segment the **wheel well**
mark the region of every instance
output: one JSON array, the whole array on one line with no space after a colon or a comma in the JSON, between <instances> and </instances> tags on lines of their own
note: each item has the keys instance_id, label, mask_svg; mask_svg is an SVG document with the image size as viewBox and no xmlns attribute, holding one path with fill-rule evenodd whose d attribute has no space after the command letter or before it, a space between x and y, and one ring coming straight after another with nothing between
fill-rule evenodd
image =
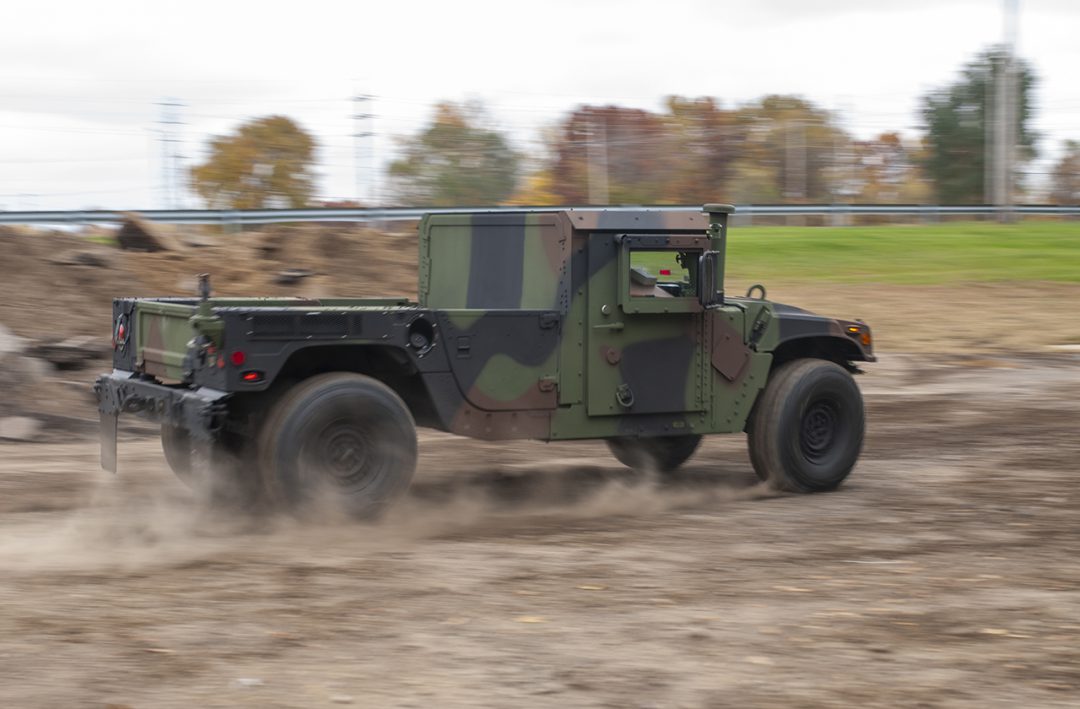
<instances>
[{"instance_id":1,"label":"wheel well","mask_svg":"<svg viewBox=\"0 0 1080 709\"><path fill-rule=\"evenodd\" d=\"M853 362L863 360L863 355L855 344L839 337L825 335L794 338L782 342L773 352L770 374L779 367L796 359L813 358L834 362L853 374L861 372ZM755 411L761 399L760 391L744 425L744 432L751 432Z\"/></svg>"},{"instance_id":2,"label":"wheel well","mask_svg":"<svg viewBox=\"0 0 1080 709\"><path fill-rule=\"evenodd\" d=\"M270 388L270 393L275 398L299 382L319 374L334 372L352 372L372 377L387 385L401 397L412 414L418 425L429 425L435 420L434 409L426 386L421 375L406 352L397 347L381 345L316 345L303 348L292 353L279 371Z\"/></svg>"},{"instance_id":3,"label":"wheel well","mask_svg":"<svg viewBox=\"0 0 1080 709\"><path fill-rule=\"evenodd\" d=\"M853 363L864 359L856 344L841 337L825 336L801 337L783 341L773 352L772 370L787 362L802 358L815 358L828 360L836 363L853 373L860 371Z\"/></svg>"}]
</instances>

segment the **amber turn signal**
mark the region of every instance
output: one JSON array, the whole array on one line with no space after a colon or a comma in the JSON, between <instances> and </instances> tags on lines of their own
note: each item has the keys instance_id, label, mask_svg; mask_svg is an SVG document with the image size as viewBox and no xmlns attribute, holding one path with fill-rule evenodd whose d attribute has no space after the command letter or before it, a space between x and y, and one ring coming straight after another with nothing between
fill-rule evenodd
<instances>
[{"instance_id":1,"label":"amber turn signal","mask_svg":"<svg viewBox=\"0 0 1080 709\"><path fill-rule=\"evenodd\" d=\"M872 338L869 329L862 326L847 326L846 329L847 334L859 340L863 346L871 346Z\"/></svg>"}]
</instances>

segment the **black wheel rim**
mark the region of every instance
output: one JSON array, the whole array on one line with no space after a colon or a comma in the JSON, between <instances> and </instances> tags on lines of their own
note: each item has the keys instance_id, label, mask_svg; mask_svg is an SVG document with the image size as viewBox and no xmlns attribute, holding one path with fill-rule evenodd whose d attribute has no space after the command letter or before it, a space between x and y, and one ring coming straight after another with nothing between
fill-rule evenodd
<instances>
[{"instance_id":1,"label":"black wheel rim","mask_svg":"<svg viewBox=\"0 0 1080 709\"><path fill-rule=\"evenodd\" d=\"M350 488L362 487L372 473L371 444L368 436L354 422L339 421L326 426L316 438L315 445L311 447L309 460L328 480Z\"/></svg>"},{"instance_id":2,"label":"black wheel rim","mask_svg":"<svg viewBox=\"0 0 1080 709\"><path fill-rule=\"evenodd\" d=\"M839 427L839 411L835 402L827 399L818 399L810 404L805 410L802 419L800 429L800 448L805 458L812 463L821 463L827 458L833 448L836 441Z\"/></svg>"}]
</instances>

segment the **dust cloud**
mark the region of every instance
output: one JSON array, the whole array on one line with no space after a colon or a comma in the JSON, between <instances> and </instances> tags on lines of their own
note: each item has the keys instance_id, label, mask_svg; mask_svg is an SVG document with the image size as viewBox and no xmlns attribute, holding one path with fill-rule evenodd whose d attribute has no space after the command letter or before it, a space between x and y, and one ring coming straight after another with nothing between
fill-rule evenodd
<instances>
[{"instance_id":1,"label":"dust cloud","mask_svg":"<svg viewBox=\"0 0 1080 709\"><path fill-rule=\"evenodd\" d=\"M353 550L387 551L427 539L461 535L486 535L603 518L646 517L674 510L715 506L727 502L757 499L774 495L764 486L714 475L661 475L622 468L615 464L589 464L592 458L568 459L557 465L537 463L535 467L446 472L422 466L406 496L375 519L351 520L331 498L297 516L267 505L251 508L229 507L200 490L189 490L172 476L152 441L139 441L135 465L126 465L117 476L102 472L84 459L69 471L72 480L89 481L83 495L61 516L20 515L19 523L8 523L0 543L0 568L12 571L58 571L87 572L110 569L126 571L224 559L236 554L272 557L276 550L331 547L346 539Z\"/></svg>"},{"instance_id":2,"label":"dust cloud","mask_svg":"<svg viewBox=\"0 0 1080 709\"><path fill-rule=\"evenodd\" d=\"M765 486L719 476L661 476L653 472L638 472L612 465L587 464L592 458L569 459L561 466L450 472L420 468L409 492L376 520L352 520L331 499L298 517L277 507L233 508L216 503L199 491L192 491L174 479L152 441L139 441L136 464L124 466L117 477L96 468L88 454L71 464L70 477L91 482L64 515L41 518L26 513L17 524L9 522L0 541L0 566L3 570L88 572L110 568L125 571L226 558L238 553L266 556L281 548L333 546L348 538L352 547L384 552L425 539L466 534L483 536L602 518L646 517L677 509L711 507L728 502L772 496Z\"/></svg>"}]
</instances>

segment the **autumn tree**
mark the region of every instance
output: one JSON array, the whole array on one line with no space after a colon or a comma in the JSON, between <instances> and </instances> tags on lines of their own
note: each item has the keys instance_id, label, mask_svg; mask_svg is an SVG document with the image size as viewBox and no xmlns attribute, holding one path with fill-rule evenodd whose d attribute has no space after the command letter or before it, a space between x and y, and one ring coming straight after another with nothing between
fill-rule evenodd
<instances>
[{"instance_id":1,"label":"autumn tree","mask_svg":"<svg viewBox=\"0 0 1080 709\"><path fill-rule=\"evenodd\" d=\"M1065 152L1052 170L1052 181L1050 198L1053 203L1061 205L1075 205L1080 204L1080 142L1070 140L1065 142Z\"/></svg>"},{"instance_id":2,"label":"autumn tree","mask_svg":"<svg viewBox=\"0 0 1080 709\"><path fill-rule=\"evenodd\" d=\"M431 123L416 134L401 140L402 156L390 165L389 172L396 197L400 203L416 206L494 205L506 201L514 192L519 175L521 158L502 133L484 126L489 122L482 105L442 102L437 105Z\"/></svg>"},{"instance_id":3,"label":"autumn tree","mask_svg":"<svg viewBox=\"0 0 1080 709\"><path fill-rule=\"evenodd\" d=\"M798 96L770 95L737 108L735 119L742 139L739 161L733 168L735 172L730 201L747 202L829 202L838 199L840 182L836 170L852 139L837 125L831 113Z\"/></svg>"},{"instance_id":4,"label":"autumn tree","mask_svg":"<svg viewBox=\"0 0 1080 709\"><path fill-rule=\"evenodd\" d=\"M843 192L851 197L848 201L868 203L916 203L925 201L929 196L928 186L922 175L919 163L920 159L918 143L906 143L896 131L881 133L873 139L855 141L851 147L852 162L850 167L841 163L836 167L836 178L844 182Z\"/></svg>"},{"instance_id":5,"label":"autumn tree","mask_svg":"<svg viewBox=\"0 0 1080 709\"><path fill-rule=\"evenodd\" d=\"M582 106L571 113L560 124L552 150L550 184L563 203L576 204L635 204L660 202L666 194L665 181L671 177L675 163L678 159L677 140L663 116L648 111L614 106Z\"/></svg>"},{"instance_id":6,"label":"autumn tree","mask_svg":"<svg viewBox=\"0 0 1080 709\"><path fill-rule=\"evenodd\" d=\"M663 113L613 106L581 106L563 120L550 148L552 157L546 172L537 175L535 181L557 195L563 203L670 203L691 204L721 200L734 202L829 201L835 196L836 181L830 173L838 151L851 141L836 125L831 114L798 97L771 96L736 109L724 109L715 99L672 96L666 100Z\"/></svg>"},{"instance_id":7,"label":"autumn tree","mask_svg":"<svg viewBox=\"0 0 1080 709\"><path fill-rule=\"evenodd\" d=\"M314 139L295 122L285 116L269 116L248 121L231 134L212 138L207 160L191 169L192 186L210 207L243 209L277 207L302 207L310 202L315 191L314 166L316 144Z\"/></svg>"},{"instance_id":8,"label":"autumn tree","mask_svg":"<svg viewBox=\"0 0 1080 709\"><path fill-rule=\"evenodd\" d=\"M672 96L667 99L665 120L674 142L677 158L672 164L671 174L666 176L663 201L685 204L731 201L731 189L744 143L744 137L734 111L724 109L713 99L708 97L690 98Z\"/></svg>"},{"instance_id":9,"label":"autumn tree","mask_svg":"<svg viewBox=\"0 0 1080 709\"><path fill-rule=\"evenodd\" d=\"M541 163L522 179L519 189L510 197L509 202L516 205L537 206L553 206L562 204L562 200L556 188L551 170L545 164Z\"/></svg>"},{"instance_id":10,"label":"autumn tree","mask_svg":"<svg viewBox=\"0 0 1080 709\"><path fill-rule=\"evenodd\" d=\"M987 143L988 123L992 117L996 77L1006 66L1005 55L1000 49L991 49L983 52L962 68L959 78L952 85L932 91L923 97L921 111L927 146L927 153L924 164L927 175L932 180L938 201L943 204L981 203L986 200ZM1034 157L1035 136L1031 127L1033 89L1036 80L1033 72L1024 60L1014 59L1017 94L1017 112L1016 155L1018 163Z\"/></svg>"}]
</instances>

